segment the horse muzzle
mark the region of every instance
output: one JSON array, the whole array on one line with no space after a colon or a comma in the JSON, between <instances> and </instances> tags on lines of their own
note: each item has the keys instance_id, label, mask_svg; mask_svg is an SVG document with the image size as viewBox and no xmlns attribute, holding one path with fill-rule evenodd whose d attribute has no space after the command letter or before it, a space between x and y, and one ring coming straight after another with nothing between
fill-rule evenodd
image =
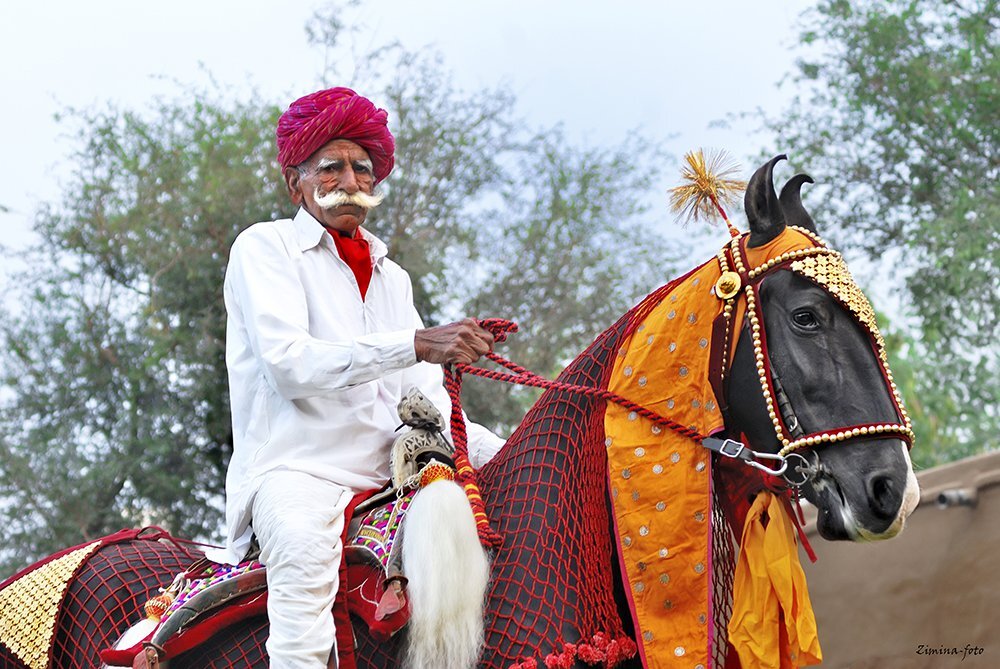
<instances>
[{"instance_id":1,"label":"horse muzzle","mask_svg":"<svg viewBox=\"0 0 1000 669\"><path fill-rule=\"evenodd\" d=\"M816 527L820 535L828 540L871 541L893 538L902 530L906 519L919 502L919 489L905 443L899 439L858 440L849 444L842 444L816 452L820 463L811 479L803 487L804 496L817 507ZM851 457L853 449L865 449L870 459L871 449L879 449L886 454L861 471L857 471L857 459Z\"/></svg>"}]
</instances>

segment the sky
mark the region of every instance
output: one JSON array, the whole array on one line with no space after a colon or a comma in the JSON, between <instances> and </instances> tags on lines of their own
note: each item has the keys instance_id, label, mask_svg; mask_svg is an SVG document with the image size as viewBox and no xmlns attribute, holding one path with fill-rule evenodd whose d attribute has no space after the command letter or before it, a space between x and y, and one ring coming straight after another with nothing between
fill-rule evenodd
<instances>
[{"instance_id":1,"label":"sky","mask_svg":"<svg viewBox=\"0 0 1000 669\"><path fill-rule=\"evenodd\" d=\"M794 67L799 15L813 3L806 0L691 2L623 0L615 5L579 0L512 0L496 3L445 0L365 2L341 15L364 25L352 48L359 52L396 39L409 49L428 47L438 50L458 86L468 92L505 85L517 96L517 113L535 128L562 125L569 140L586 147L614 146L636 130L663 144L675 158L694 148L724 148L743 162L747 177L752 170L745 160L762 152L790 151L789 147L768 147L769 137L750 132L757 124L737 120L726 130L712 123L758 109L778 115L792 95L776 86ZM109 105L141 111L159 95L172 99L187 85L216 81L237 94L283 104L323 86L322 72L327 54L307 41L305 27L327 4L245 0L175 0L157 5L133 0L96 0L88 3L51 0L36 3L6 2L0 9L0 82L6 103L0 106L0 244L16 251L33 243L32 222L41 204L59 202L68 183L76 128L55 116L72 119L73 111L103 109ZM661 217L668 235L672 225L664 184L651 195L654 220ZM0 290L17 263L6 257L0 270ZM662 171L673 178L680 169L672 164Z\"/></svg>"}]
</instances>

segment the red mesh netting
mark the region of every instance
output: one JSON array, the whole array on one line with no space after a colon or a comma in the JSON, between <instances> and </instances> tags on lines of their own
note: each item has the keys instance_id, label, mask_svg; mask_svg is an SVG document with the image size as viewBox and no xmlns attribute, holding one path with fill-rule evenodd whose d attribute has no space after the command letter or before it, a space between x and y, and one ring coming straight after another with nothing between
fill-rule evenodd
<instances>
[{"instance_id":1,"label":"red mesh netting","mask_svg":"<svg viewBox=\"0 0 1000 669\"><path fill-rule=\"evenodd\" d=\"M258 616L238 623L219 632L202 645L171 660L169 665L177 669L246 669L267 667L268 656L265 648L269 627L266 616ZM359 669L388 669L398 666L396 658L404 635L400 634L393 638L388 645L378 644L370 638L360 621L353 620L356 637L356 652Z\"/></svg>"},{"instance_id":2,"label":"red mesh netting","mask_svg":"<svg viewBox=\"0 0 1000 669\"><path fill-rule=\"evenodd\" d=\"M96 550L80 568L65 594L52 644L51 666L60 669L92 669L101 665L99 652L112 646L128 626L144 617L143 606L149 597L158 594L157 588L167 586L174 575L192 562L192 556L180 547L163 541L142 540L105 545ZM0 667L19 667L24 665L5 647L0 644Z\"/></svg>"},{"instance_id":3,"label":"red mesh netting","mask_svg":"<svg viewBox=\"0 0 1000 669\"><path fill-rule=\"evenodd\" d=\"M257 616L240 622L222 630L199 647L170 660L170 666L179 669L238 669L263 668L268 666L268 658L265 647L269 627L266 616Z\"/></svg>"},{"instance_id":4,"label":"red mesh netting","mask_svg":"<svg viewBox=\"0 0 1000 669\"><path fill-rule=\"evenodd\" d=\"M713 619L711 653L712 667L725 667L728 649L728 635L727 630L733 608L733 589L736 561L739 549L738 538L732 529L723 511L724 501L713 490L712 507L712 591L711 595ZM716 484L720 478L717 474Z\"/></svg>"},{"instance_id":5,"label":"red mesh netting","mask_svg":"<svg viewBox=\"0 0 1000 669\"><path fill-rule=\"evenodd\" d=\"M551 390L542 396L497 457L479 473L479 481L490 520L504 542L494 558L486 622L486 644L482 667L506 669L522 657L542 659L550 653L562 651L564 644L588 640L600 632L615 640L626 634L616 599L617 564L608 505L606 452L604 442L604 401ZM605 388L615 355L631 323L637 320L631 312L604 333L559 376L559 381Z\"/></svg>"},{"instance_id":6,"label":"red mesh netting","mask_svg":"<svg viewBox=\"0 0 1000 669\"><path fill-rule=\"evenodd\" d=\"M114 644L126 627L146 617L142 607L150 597L157 595L159 588L168 586L175 575L191 564L194 556L178 546L163 541L139 541L144 550L136 550L132 543L113 544L100 548L80 570L67 592L53 649L53 667L91 669L100 664L98 653Z\"/></svg>"}]
</instances>

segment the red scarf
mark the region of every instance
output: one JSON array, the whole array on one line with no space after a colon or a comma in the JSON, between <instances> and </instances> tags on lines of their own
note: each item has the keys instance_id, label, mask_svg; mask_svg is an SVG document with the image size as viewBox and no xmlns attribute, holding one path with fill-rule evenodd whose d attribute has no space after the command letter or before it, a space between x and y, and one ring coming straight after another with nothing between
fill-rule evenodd
<instances>
[{"instance_id":1,"label":"red scarf","mask_svg":"<svg viewBox=\"0 0 1000 669\"><path fill-rule=\"evenodd\" d=\"M333 238L340 256L350 268L354 274L363 300L365 299L372 275L372 262L369 244L362 234L355 232L354 237L347 237L335 229L327 228Z\"/></svg>"}]
</instances>

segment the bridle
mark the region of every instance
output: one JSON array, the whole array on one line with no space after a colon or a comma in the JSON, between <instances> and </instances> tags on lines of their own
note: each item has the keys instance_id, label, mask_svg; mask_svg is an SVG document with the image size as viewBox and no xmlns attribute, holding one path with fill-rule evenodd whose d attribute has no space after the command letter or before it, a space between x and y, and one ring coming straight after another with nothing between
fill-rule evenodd
<instances>
[{"instance_id":1,"label":"bridle","mask_svg":"<svg viewBox=\"0 0 1000 669\"><path fill-rule=\"evenodd\" d=\"M884 339L879 331L872 307L851 276L840 254L830 248L814 233L803 228L791 226L811 240L814 246L785 252L754 267L748 259L747 244L748 234L735 238L716 254L722 273L714 288L715 296L726 304L713 326L710 379L726 423L730 424L726 395L729 372L735 349L737 327L748 330L752 339L755 365L768 414L781 447L777 454L756 453L738 442L705 444L724 456L742 459L768 474L782 476L792 486L800 486L823 471L815 447L824 444L841 442L857 438L899 438L910 448L913 440L912 426L889 368ZM864 423L806 433L770 359L761 301L759 295L761 285L768 276L780 270L788 270L820 287L846 308L865 333L871 345L897 414L897 422ZM771 469L754 460L775 460L781 464Z\"/></svg>"}]
</instances>

